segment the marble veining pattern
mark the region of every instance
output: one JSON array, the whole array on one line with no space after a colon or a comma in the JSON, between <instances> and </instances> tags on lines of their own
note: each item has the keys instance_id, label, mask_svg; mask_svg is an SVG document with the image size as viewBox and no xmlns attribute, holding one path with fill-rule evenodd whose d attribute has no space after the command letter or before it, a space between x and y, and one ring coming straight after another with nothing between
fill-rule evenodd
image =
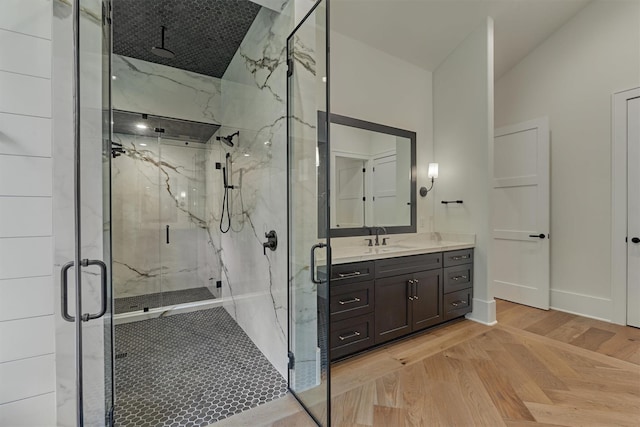
<instances>
[{"instance_id":1,"label":"marble veining pattern","mask_svg":"<svg viewBox=\"0 0 640 427\"><path fill-rule=\"evenodd\" d=\"M156 115L217 124L221 123L222 114L221 107L221 83L220 79L170 67L123 56L112 55L112 73L116 78L112 84L112 96L113 108L126 111L145 113Z\"/></svg>"}]
</instances>

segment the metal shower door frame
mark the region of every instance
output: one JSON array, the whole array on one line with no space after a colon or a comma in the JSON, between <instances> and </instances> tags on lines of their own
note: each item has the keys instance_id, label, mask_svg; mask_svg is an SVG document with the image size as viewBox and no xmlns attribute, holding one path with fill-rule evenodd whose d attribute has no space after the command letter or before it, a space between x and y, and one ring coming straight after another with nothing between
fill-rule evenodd
<instances>
[{"instance_id":1,"label":"metal shower door frame","mask_svg":"<svg viewBox=\"0 0 640 427\"><path fill-rule=\"evenodd\" d=\"M111 286L111 242L110 227L103 233L103 257L107 251L108 261L84 259L82 249L83 218L82 213L82 140L81 129L83 124L81 86L82 63L81 56L81 16L83 12L90 14L82 5L82 0L75 0L72 5L73 49L73 163L74 260L64 264L61 270L61 316L65 321L74 323L75 335L75 376L76 426L81 427L85 426L85 403L84 388L85 382L83 336L83 323L102 318L106 314L112 315ZM111 114L111 0L101 0L102 20L101 33L102 61L99 68L102 72L99 79L102 83L102 108L101 113L102 135L102 179L103 187L102 200L107 201L102 220L106 224L104 216L110 221L110 187L104 188L104 181L110 182ZM104 426L113 426L114 389L113 362L113 323L107 322L103 332L107 342L103 344L105 381ZM83 313L83 267L88 267L93 265L98 266L100 270L100 310L95 313ZM74 293L75 317L68 312L68 270L74 269Z\"/></svg>"}]
</instances>

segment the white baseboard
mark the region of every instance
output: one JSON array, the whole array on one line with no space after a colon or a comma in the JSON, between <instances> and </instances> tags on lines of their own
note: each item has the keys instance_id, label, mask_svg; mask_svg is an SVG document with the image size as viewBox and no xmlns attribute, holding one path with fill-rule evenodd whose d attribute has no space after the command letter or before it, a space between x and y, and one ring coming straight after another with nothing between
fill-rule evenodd
<instances>
[{"instance_id":1,"label":"white baseboard","mask_svg":"<svg viewBox=\"0 0 640 427\"><path fill-rule=\"evenodd\" d=\"M487 301L475 298L473 298L473 311L465 316L468 320L471 320L488 326L492 326L497 324L496 315L496 303L494 299Z\"/></svg>"},{"instance_id":2,"label":"white baseboard","mask_svg":"<svg viewBox=\"0 0 640 427\"><path fill-rule=\"evenodd\" d=\"M550 308L556 310L604 321L610 322L612 317L612 309L613 305L611 299L597 297L566 291L551 289L551 295Z\"/></svg>"}]
</instances>

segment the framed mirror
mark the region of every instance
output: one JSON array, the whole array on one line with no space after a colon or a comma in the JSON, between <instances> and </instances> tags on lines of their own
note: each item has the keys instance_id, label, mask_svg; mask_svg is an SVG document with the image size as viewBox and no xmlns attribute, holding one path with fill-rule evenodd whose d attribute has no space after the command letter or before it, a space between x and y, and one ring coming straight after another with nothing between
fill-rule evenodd
<instances>
[{"instance_id":1,"label":"framed mirror","mask_svg":"<svg viewBox=\"0 0 640 427\"><path fill-rule=\"evenodd\" d=\"M374 227L384 228L381 234L411 233L416 231L416 132L409 131L340 115L331 114L329 120L331 143L327 159L326 150L321 149L327 140L326 129L318 129L319 150L316 164L320 170L325 170L326 162L330 162L329 192L331 217L329 219L331 237L339 237L369 235ZM327 195L319 190L326 188L326 176L318 175L318 205L323 206ZM319 225L318 234L323 237L327 219L325 210L318 208ZM319 123L325 123L326 112L318 111Z\"/></svg>"}]
</instances>

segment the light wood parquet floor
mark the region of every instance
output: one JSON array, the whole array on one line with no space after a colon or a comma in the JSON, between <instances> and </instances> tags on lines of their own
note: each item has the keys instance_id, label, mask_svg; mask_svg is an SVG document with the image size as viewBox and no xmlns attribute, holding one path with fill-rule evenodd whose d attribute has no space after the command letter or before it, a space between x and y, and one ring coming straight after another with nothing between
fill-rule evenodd
<instances>
[{"instance_id":1,"label":"light wood parquet floor","mask_svg":"<svg viewBox=\"0 0 640 427\"><path fill-rule=\"evenodd\" d=\"M545 311L498 300L497 305L498 325L490 327L464 320L376 350L336 364L332 368L332 425L336 427L467 426L640 426L640 329L616 325L552 310ZM280 427L312 425L304 413L289 409L276 418L260 418L256 425L267 425Z\"/></svg>"}]
</instances>

